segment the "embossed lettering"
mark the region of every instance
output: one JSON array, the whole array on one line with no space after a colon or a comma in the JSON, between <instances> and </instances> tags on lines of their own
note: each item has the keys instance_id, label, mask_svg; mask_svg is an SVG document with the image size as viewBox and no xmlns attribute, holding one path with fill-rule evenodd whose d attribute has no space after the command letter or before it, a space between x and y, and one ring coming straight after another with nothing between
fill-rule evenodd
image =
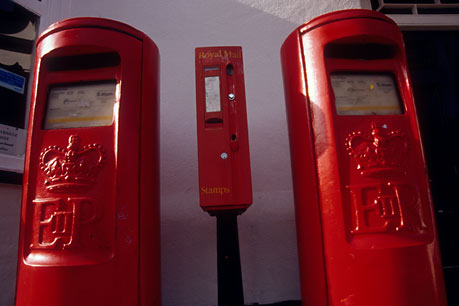
<instances>
[{"instance_id":1,"label":"embossed lettering","mask_svg":"<svg viewBox=\"0 0 459 306\"><path fill-rule=\"evenodd\" d=\"M416 194L412 194L413 189L407 188L406 184L399 184L388 182L385 183L347 186L350 192L351 200L351 207L353 227L351 233L356 234L394 231L398 231L405 226L404 213L405 208L413 203L407 203L416 198Z\"/></svg>"},{"instance_id":2,"label":"embossed lettering","mask_svg":"<svg viewBox=\"0 0 459 306\"><path fill-rule=\"evenodd\" d=\"M94 221L96 217L96 206L94 200L89 198L79 197L77 198L51 198L37 199L33 200L34 208L32 238L30 247L33 249L54 249L58 250L78 248L80 243L79 236L79 228Z\"/></svg>"}]
</instances>

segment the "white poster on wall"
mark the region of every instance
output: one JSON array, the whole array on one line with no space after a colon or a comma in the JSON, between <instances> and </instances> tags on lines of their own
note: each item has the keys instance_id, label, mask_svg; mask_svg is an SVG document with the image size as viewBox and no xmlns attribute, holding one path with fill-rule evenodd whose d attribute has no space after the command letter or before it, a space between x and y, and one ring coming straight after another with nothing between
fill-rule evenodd
<instances>
[{"instance_id":1,"label":"white poster on wall","mask_svg":"<svg viewBox=\"0 0 459 306\"><path fill-rule=\"evenodd\" d=\"M9 126L7 125L0 124L0 154L4 154L16 156L24 156L25 150L26 134L26 130Z\"/></svg>"}]
</instances>

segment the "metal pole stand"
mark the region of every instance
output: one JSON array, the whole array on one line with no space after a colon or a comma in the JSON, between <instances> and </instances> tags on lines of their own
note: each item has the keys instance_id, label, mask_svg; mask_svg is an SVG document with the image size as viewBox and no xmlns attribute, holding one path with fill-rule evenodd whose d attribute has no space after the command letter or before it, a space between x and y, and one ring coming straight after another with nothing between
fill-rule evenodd
<instances>
[{"instance_id":1,"label":"metal pole stand","mask_svg":"<svg viewBox=\"0 0 459 306\"><path fill-rule=\"evenodd\" d=\"M239 248L237 220L238 211L224 211L216 214L217 222L217 255L218 277L218 306L244 306L244 302L241 269Z\"/></svg>"}]
</instances>

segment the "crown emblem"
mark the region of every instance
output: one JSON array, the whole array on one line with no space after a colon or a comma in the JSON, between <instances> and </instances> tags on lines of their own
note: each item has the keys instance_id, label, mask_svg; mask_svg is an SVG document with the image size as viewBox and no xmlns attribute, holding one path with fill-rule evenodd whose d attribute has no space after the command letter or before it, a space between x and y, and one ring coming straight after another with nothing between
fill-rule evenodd
<instances>
[{"instance_id":1,"label":"crown emblem","mask_svg":"<svg viewBox=\"0 0 459 306\"><path fill-rule=\"evenodd\" d=\"M46 189L50 192L65 192L72 191L77 192L88 188L94 181L103 163L104 157L104 152L102 146L95 144L90 144L85 146L81 146L79 136L75 135L71 135L68 140L68 145L65 149L58 146L50 146L42 150L40 157L40 164L41 170L45 173L46 177L45 181Z\"/></svg>"},{"instance_id":2,"label":"crown emblem","mask_svg":"<svg viewBox=\"0 0 459 306\"><path fill-rule=\"evenodd\" d=\"M405 172L402 166L407 150L407 143L405 137L397 130L389 130L386 124L371 123L371 130L370 134L366 134L359 131L352 132L346 139L345 145L348 153L357 163L356 169L361 171L361 175L366 176L397 175L404 174Z\"/></svg>"}]
</instances>

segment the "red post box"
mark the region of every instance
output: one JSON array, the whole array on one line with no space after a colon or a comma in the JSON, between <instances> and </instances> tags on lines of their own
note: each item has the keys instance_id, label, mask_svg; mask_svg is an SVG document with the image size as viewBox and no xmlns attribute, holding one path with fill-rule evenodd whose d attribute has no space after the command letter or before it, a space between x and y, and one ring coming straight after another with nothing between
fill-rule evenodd
<instances>
[{"instance_id":1,"label":"red post box","mask_svg":"<svg viewBox=\"0 0 459 306\"><path fill-rule=\"evenodd\" d=\"M425 164L407 68L402 36L395 23L380 13L363 10L349 10L330 13L316 18L295 30L284 42L281 52L289 130L296 211L302 295L305 305L350 305L359 306L446 305L437 237Z\"/></svg>"},{"instance_id":2,"label":"red post box","mask_svg":"<svg viewBox=\"0 0 459 306\"><path fill-rule=\"evenodd\" d=\"M196 76L196 89L197 123L199 175L200 204L202 208L212 214L217 211L226 210L233 210L244 211L252 202L252 195L250 163L243 67L241 47L207 47L195 49Z\"/></svg>"},{"instance_id":3,"label":"red post box","mask_svg":"<svg viewBox=\"0 0 459 306\"><path fill-rule=\"evenodd\" d=\"M44 305L48 306L93 305L160 305L158 137L158 79L159 55L157 47L146 35L125 24L101 18L77 18L58 22L50 27L38 38L33 92L26 153L19 247L16 305Z\"/></svg>"}]
</instances>

